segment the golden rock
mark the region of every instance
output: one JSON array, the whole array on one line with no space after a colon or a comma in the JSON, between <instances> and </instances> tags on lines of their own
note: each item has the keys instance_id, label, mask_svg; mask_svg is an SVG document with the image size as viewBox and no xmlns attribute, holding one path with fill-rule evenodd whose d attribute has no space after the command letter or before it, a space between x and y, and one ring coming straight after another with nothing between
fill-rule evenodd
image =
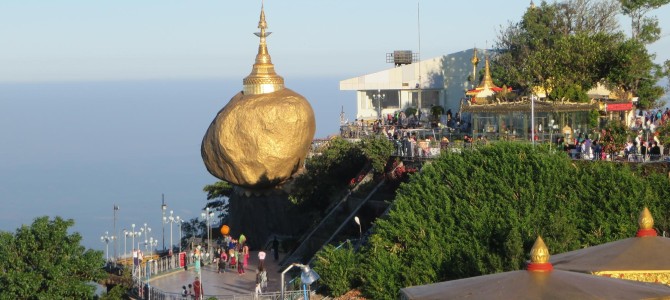
<instances>
[{"instance_id":1,"label":"golden rock","mask_svg":"<svg viewBox=\"0 0 670 300\"><path fill-rule=\"evenodd\" d=\"M202 141L201 154L208 171L216 177L236 185L255 190L272 188L286 181L301 168L310 146L315 132L315 118L311 105L302 95L284 87L284 79L276 74L267 48L266 39L270 33L266 31L267 27L264 10L262 5L259 24L260 32L256 33L260 40L257 56L251 72L243 81L244 89L230 100L228 104L219 112L207 131Z\"/></svg>"},{"instance_id":2,"label":"golden rock","mask_svg":"<svg viewBox=\"0 0 670 300\"><path fill-rule=\"evenodd\" d=\"M208 171L216 177L236 185L252 189L261 189L270 188L284 182L303 165L315 132L315 118L311 107L304 97L289 89L284 89L273 93L253 95L237 94L219 113L206 132L202 145L202 157Z\"/></svg>"}]
</instances>

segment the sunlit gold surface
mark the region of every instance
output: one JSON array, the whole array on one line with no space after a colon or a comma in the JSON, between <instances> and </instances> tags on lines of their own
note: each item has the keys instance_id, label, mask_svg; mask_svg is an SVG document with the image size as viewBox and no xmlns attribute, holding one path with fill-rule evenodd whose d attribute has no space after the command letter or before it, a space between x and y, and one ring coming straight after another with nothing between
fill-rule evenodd
<instances>
[{"instance_id":1,"label":"sunlit gold surface","mask_svg":"<svg viewBox=\"0 0 670 300\"><path fill-rule=\"evenodd\" d=\"M639 229L652 229L654 224L654 221L652 216L650 212L646 206L640 214L638 221Z\"/></svg>"},{"instance_id":2,"label":"sunlit gold surface","mask_svg":"<svg viewBox=\"0 0 670 300\"><path fill-rule=\"evenodd\" d=\"M661 271L651 270L647 271L641 270L639 271L605 271L593 272L592 274L600 276L622 279L630 280L653 283L659 283L667 285L670 285L670 270Z\"/></svg>"},{"instance_id":3,"label":"sunlit gold surface","mask_svg":"<svg viewBox=\"0 0 670 300\"><path fill-rule=\"evenodd\" d=\"M258 28L261 30L256 34L260 39L258 51L251 73L243 80L244 89L243 90L246 95L270 93L284 89L284 79L276 73L268 51L266 40L267 36L271 33L266 31L267 25L265 18L264 8L262 6Z\"/></svg>"},{"instance_id":4,"label":"sunlit gold surface","mask_svg":"<svg viewBox=\"0 0 670 300\"><path fill-rule=\"evenodd\" d=\"M547 247L543 240L539 235L530 251L531 257L531 263L547 263L549 260L550 255Z\"/></svg>"},{"instance_id":5,"label":"sunlit gold surface","mask_svg":"<svg viewBox=\"0 0 670 300\"><path fill-rule=\"evenodd\" d=\"M255 34L261 38L258 53L250 75L243 80L244 89L230 100L228 104L220 111L208 129L202 141L201 154L208 171L216 177L236 185L255 190L272 188L288 180L303 164L315 132L315 119L311 105L304 97L289 89L284 88L284 79L276 74L267 49L266 38L268 34L264 10L262 6L259 24L260 32Z\"/></svg>"},{"instance_id":6,"label":"sunlit gold surface","mask_svg":"<svg viewBox=\"0 0 670 300\"><path fill-rule=\"evenodd\" d=\"M275 93L254 95L237 94L219 113L208 129L202 144L202 158L209 172L216 177L234 184L253 189L270 188L285 181L302 166L315 132L315 118L311 107L304 97L289 89L284 89Z\"/></svg>"},{"instance_id":7,"label":"sunlit gold surface","mask_svg":"<svg viewBox=\"0 0 670 300\"><path fill-rule=\"evenodd\" d=\"M485 59L485 64L484 77L478 88L483 89L490 89L497 86L494 85L490 72L490 66L488 54Z\"/></svg>"}]
</instances>

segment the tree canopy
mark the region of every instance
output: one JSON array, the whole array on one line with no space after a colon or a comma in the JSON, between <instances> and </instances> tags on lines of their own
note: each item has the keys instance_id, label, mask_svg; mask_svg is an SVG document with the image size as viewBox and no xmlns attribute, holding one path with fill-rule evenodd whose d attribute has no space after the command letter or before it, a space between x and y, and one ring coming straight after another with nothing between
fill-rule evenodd
<instances>
[{"instance_id":1,"label":"tree canopy","mask_svg":"<svg viewBox=\"0 0 670 300\"><path fill-rule=\"evenodd\" d=\"M664 74L662 67L653 62L654 55L647 52L645 44L650 38L642 37L651 35L644 30L632 38L627 38L620 29L616 17L622 6L629 6L628 13L636 16L649 11L639 8L642 2L658 2L655 8L670 0L645 1L583 0L565 0L549 4L544 1L539 6L529 8L519 22L511 23L499 32L496 47L498 54L493 58L492 71L498 84L516 87L523 92L529 92L532 87L540 87L547 91L549 100L585 101L587 91L600 82L612 89L621 88L639 97L640 108L652 108L656 100L664 94L663 88L654 85Z\"/></svg>"},{"instance_id":2,"label":"tree canopy","mask_svg":"<svg viewBox=\"0 0 670 300\"><path fill-rule=\"evenodd\" d=\"M68 229L75 224L72 219L66 220L56 216L52 221L47 216L36 218L31 226L24 225L13 234L8 232L0 232L0 289L0 299L89 299L93 297L96 289L90 282L102 280L106 275L102 268L104 263L102 251L87 249L80 245L82 237L77 233L68 234Z\"/></svg>"}]
</instances>

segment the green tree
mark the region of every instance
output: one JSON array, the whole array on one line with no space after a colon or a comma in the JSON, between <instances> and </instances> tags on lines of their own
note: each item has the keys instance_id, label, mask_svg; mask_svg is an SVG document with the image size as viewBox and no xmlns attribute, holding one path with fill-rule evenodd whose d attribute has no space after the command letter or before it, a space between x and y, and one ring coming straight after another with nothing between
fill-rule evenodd
<instances>
[{"instance_id":1,"label":"green tree","mask_svg":"<svg viewBox=\"0 0 670 300\"><path fill-rule=\"evenodd\" d=\"M620 5L615 1L593 1L573 0L556 2L549 4L543 1L540 6L528 9L519 22L510 24L499 32L496 47L499 53L493 58L492 71L497 84L516 87L526 95L531 87L538 86L549 92L548 99L553 100L584 102L588 100L586 92L600 81L613 90L621 88L639 98L639 107L645 109L654 107L657 100L663 95L663 90L655 84L664 74L660 66L653 62L654 56L645 49L645 40L639 36L628 40L619 28L615 17ZM640 1L631 0L620 0L628 3L629 11L636 14L647 12L640 9L648 6L639 3L655 3L653 7L670 0Z\"/></svg>"},{"instance_id":2,"label":"green tree","mask_svg":"<svg viewBox=\"0 0 670 300\"><path fill-rule=\"evenodd\" d=\"M305 172L297 176L292 184L291 198L298 204L305 205L307 210L315 209L318 210L324 210L331 202L334 195L337 199L338 192L343 190L347 186L350 181L363 167L368 162L358 144L350 142L341 138L334 138L329 141L328 145L321 149L319 153L306 160Z\"/></svg>"},{"instance_id":3,"label":"green tree","mask_svg":"<svg viewBox=\"0 0 670 300\"><path fill-rule=\"evenodd\" d=\"M206 206L212 210L218 212L218 219L226 219L228 212L228 200L233 192L234 186L228 182L222 181L218 181L213 184L207 185L202 190L207 193L207 200L208 202Z\"/></svg>"},{"instance_id":4,"label":"green tree","mask_svg":"<svg viewBox=\"0 0 670 300\"><path fill-rule=\"evenodd\" d=\"M374 172L379 174L384 172L384 169L391 155L395 151L394 146L392 142L385 136L372 136L374 137L363 139L361 140L359 146L363 154L366 158L371 164Z\"/></svg>"},{"instance_id":5,"label":"green tree","mask_svg":"<svg viewBox=\"0 0 670 300\"><path fill-rule=\"evenodd\" d=\"M337 248L331 245L326 246L316 254L314 262L314 268L321 277L320 283L325 286L332 296L338 297L344 294L353 288L356 279L360 277L358 270L360 259L348 240L341 248Z\"/></svg>"},{"instance_id":6,"label":"green tree","mask_svg":"<svg viewBox=\"0 0 670 300\"><path fill-rule=\"evenodd\" d=\"M86 249L80 244L82 237L77 233L68 234L68 229L75 224L72 219L65 220L57 216L52 220L45 216L35 219L30 226L25 225L18 229L15 234L4 232L0 232L0 276L0 299L89 299L93 297L96 289L90 282L102 280L106 275L102 268L104 263L102 251Z\"/></svg>"},{"instance_id":7,"label":"green tree","mask_svg":"<svg viewBox=\"0 0 670 300\"><path fill-rule=\"evenodd\" d=\"M619 0L623 13L631 18L631 34L633 39L648 44L653 43L659 39L661 35L661 31L657 16L648 16L648 13L665 5L670 3L670 0Z\"/></svg>"}]
</instances>

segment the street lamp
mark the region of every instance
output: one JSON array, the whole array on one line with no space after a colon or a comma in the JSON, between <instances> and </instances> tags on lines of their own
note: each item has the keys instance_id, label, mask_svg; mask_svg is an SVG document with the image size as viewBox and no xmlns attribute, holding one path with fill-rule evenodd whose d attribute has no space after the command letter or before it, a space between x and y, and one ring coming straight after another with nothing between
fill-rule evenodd
<instances>
[{"instance_id":1,"label":"street lamp","mask_svg":"<svg viewBox=\"0 0 670 300\"><path fill-rule=\"evenodd\" d=\"M535 111L534 107L535 97L537 97L533 94L531 94L531 139L533 147L535 144Z\"/></svg>"},{"instance_id":2,"label":"street lamp","mask_svg":"<svg viewBox=\"0 0 670 300\"><path fill-rule=\"evenodd\" d=\"M386 95L381 93L381 92L382 91L378 90L377 94L373 94L373 99L378 102L378 119L381 119L381 102L385 100Z\"/></svg>"},{"instance_id":3,"label":"street lamp","mask_svg":"<svg viewBox=\"0 0 670 300\"><path fill-rule=\"evenodd\" d=\"M144 246L145 244L145 251L147 251L147 253L150 249L152 251L148 253L153 253L153 249L157 246L158 240L152 237L147 240L145 236Z\"/></svg>"},{"instance_id":4,"label":"street lamp","mask_svg":"<svg viewBox=\"0 0 670 300\"><path fill-rule=\"evenodd\" d=\"M118 233L116 227L116 212L121 208L117 205L115 204L113 205L114 217L114 223L113 227L114 233L113 231L114 243L114 247L113 245L114 251L114 257L117 258L118 258L117 253L117 239Z\"/></svg>"},{"instance_id":5,"label":"street lamp","mask_svg":"<svg viewBox=\"0 0 670 300\"><path fill-rule=\"evenodd\" d=\"M151 233L151 229L152 228L148 227L147 223L144 223L143 227L140 228L140 232L145 234L145 243L146 241L146 240L149 236L150 231ZM140 242L138 240L138 248L140 248L139 246Z\"/></svg>"},{"instance_id":6,"label":"street lamp","mask_svg":"<svg viewBox=\"0 0 670 300\"><path fill-rule=\"evenodd\" d=\"M210 211L209 207L207 207L204 212L201 213L202 218L206 220L207 231L208 247L208 253L211 258L212 254L211 239L211 234L210 236L211 231L210 224L211 217L212 217L214 213Z\"/></svg>"},{"instance_id":7,"label":"street lamp","mask_svg":"<svg viewBox=\"0 0 670 300\"><path fill-rule=\"evenodd\" d=\"M355 223L358 224L359 230L359 239L362 239L362 229L359 217L357 216L355 216L354 219Z\"/></svg>"},{"instance_id":8,"label":"street lamp","mask_svg":"<svg viewBox=\"0 0 670 300\"><path fill-rule=\"evenodd\" d=\"M167 206L164 201L164 194L162 194L162 203L161 207L162 213L162 219L165 221L165 215L166 210ZM165 237L164 239L165 233L165 227L164 229L165 222L164 223L163 221L162 226L162 238L163 250L165 250Z\"/></svg>"},{"instance_id":9,"label":"street lamp","mask_svg":"<svg viewBox=\"0 0 670 300\"><path fill-rule=\"evenodd\" d=\"M111 237L107 231L106 230L105 235L101 236L101 241L106 244L106 260L109 261L109 252L108 250L109 242L114 240L116 238L112 235Z\"/></svg>"},{"instance_id":10,"label":"street lamp","mask_svg":"<svg viewBox=\"0 0 670 300\"><path fill-rule=\"evenodd\" d=\"M285 289L285 273L289 271L292 267L299 267L301 270L301 282L308 286L312 283L321 277L313 270L311 270L309 266L297 263L293 263L288 267L281 273L281 295L280 299L284 299ZM308 299L306 295L305 299ZM305 292L306 294L306 289Z\"/></svg>"},{"instance_id":11,"label":"street lamp","mask_svg":"<svg viewBox=\"0 0 670 300\"><path fill-rule=\"evenodd\" d=\"M173 226L171 226L175 223L179 223L182 221L181 220L179 216L173 216L173 212L171 209L170 214L170 216L168 217L163 216L163 223L170 223L170 248L171 246L170 251L172 251L173 247L173 238L172 240L173 234L173 229L172 231Z\"/></svg>"},{"instance_id":12,"label":"street lamp","mask_svg":"<svg viewBox=\"0 0 670 300\"><path fill-rule=\"evenodd\" d=\"M131 246L134 252L136 250L134 241L136 236L139 237L140 237L142 232L140 231L135 231L135 229L136 225L134 224L131 225L132 228L128 235L132 237L132 241Z\"/></svg>"},{"instance_id":13,"label":"street lamp","mask_svg":"<svg viewBox=\"0 0 670 300\"><path fill-rule=\"evenodd\" d=\"M128 230L124 228L123 230L124 238L124 258L127 257L127 238L130 234L130 232Z\"/></svg>"},{"instance_id":14,"label":"street lamp","mask_svg":"<svg viewBox=\"0 0 670 300\"><path fill-rule=\"evenodd\" d=\"M182 231L183 219L180 219L177 223L177 225L179 229L179 251L181 254L182 250Z\"/></svg>"}]
</instances>

